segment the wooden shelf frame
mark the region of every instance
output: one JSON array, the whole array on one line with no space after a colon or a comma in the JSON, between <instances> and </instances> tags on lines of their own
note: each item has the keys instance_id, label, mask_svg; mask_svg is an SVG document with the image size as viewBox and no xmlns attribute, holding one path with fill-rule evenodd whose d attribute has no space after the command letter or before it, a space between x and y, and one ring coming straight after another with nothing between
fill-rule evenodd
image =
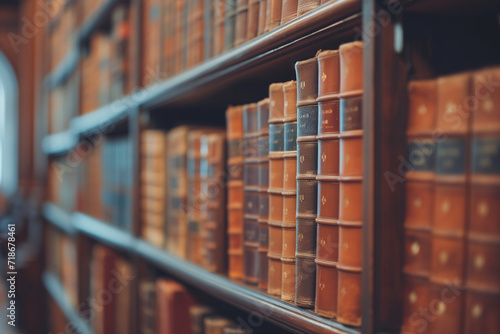
<instances>
[{"instance_id":1,"label":"wooden shelf frame","mask_svg":"<svg viewBox=\"0 0 500 334\"><path fill-rule=\"evenodd\" d=\"M60 281L55 274L46 271L43 275L43 283L47 291L51 297L59 307L75 331L80 334L93 334L93 331L89 328L88 324L78 313L74 308L66 292L64 287Z\"/></svg>"}]
</instances>

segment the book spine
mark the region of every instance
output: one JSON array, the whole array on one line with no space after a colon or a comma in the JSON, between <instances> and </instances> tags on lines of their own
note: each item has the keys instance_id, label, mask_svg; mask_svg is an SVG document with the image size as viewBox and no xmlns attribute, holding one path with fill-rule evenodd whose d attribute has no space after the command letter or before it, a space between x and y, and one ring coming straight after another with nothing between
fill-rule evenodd
<instances>
[{"instance_id":1,"label":"book spine","mask_svg":"<svg viewBox=\"0 0 500 334\"><path fill-rule=\"evenodd\" d=\"M140 307L139 322L140 334L152 334L156 333L156 287L154 281L144 280L139 283L139 303Z\"/></svg>"},{"instance_id":2,"label":"book spine","mask_svg":"<svg viewBox=\"0 0 500 334\"><path fill-rule=\"evenodd\" d=\"M244 204L243 181L243 111L241 106L234 107L229 107L226 112L227 136L227 167L229 176L228 185L227 222L228 220L228 256L229 260L228 267L228 274L231 279L243 279L243 263L244 265L243 254L244 216L243 212Z\"/></svg>"},{"instance_id":3,"label":"book spine","mask_svg":"<svg viewBox=\"0 0 500 334\"><path fill-rule=\"evenodd\" d=\"M185 68L184 61L184 45L187 38L186 32L184 28L187 24L184 22L187 18L185 14L187 14L187 6L185 0L176 0L175 11L176 12L175 19L175 51L174 49L175 57L175 73L177 74L181 72Z\"/></svg>"},{"instance_id":4,"label":"book spine","mask_svg":"<svg viewBox=\"0 0 500 334\"><path fill-rule=\"evenodd\" d=\"M491 90L492 82L498 83L500 79L500 67L495 67L477 71L474 76L474 92L482 92L472 123L472 154L468 164L471 171L470 187L471 191L469 206L470 220L468 235L467 274L467 287L465 311L465 332L500 332L500 324L498 318L500 310L500 271L498 259L500 255L500 225L497 218L500 214L499 198L500 197L500 114L490 112L500 105L500 95L498 88Z\"/></svg>"},{"instance_id":5,"label":"book spine","mask_svg":"<svg viewBox=\"0 0 500 334\"><path fill-rule=\"evenodd\" d=\"M207 173L206 169L207 163L206 158L201 156L201 140L203 133L202 131L193 131L188 134L187 169L188 180L187 185L187 231L186 235L187 241L186 249L187 259L193 263L198 265L202 265L202 253L203 242L201 234L202 224L201 206L202 198L201 188L203 180L202 175Z\"/></svg>"},{"instance_id":6,"label":"book spine","mask_svg":"<svg viewBox=\"0 0 500 334\"><path fill-rule=\"evenodd\" d=\"M429 300L440 298L441 292L451 281L460 294L453 303L446 303L441 299L438 305L439 311L435 321L430 324L429 333L436 333L444 331L459 332L463 325L461 320L455 316L461 313L464 304L465 272L466 236L468 212L467 205L469 193L467 188L469 149L469 139L470 131L468 110L463 103L472 93L470 73L463 73L438 78L437 86L438 90L437 127L446 137L439 140L436 145L435 178L435 207L432 226L431 247L430 291ZM458 126L450 120L455 117L461 120Z\"/></svg>"},{"instance_id":7,"label":"book spine","mask_svg":"<svg viewBox=\"0 0 500 334\"><path fill-rule=\"evenodd\" d=\"M435 144L435 139L432 134L435 128L437 101L437 86L435 80L411 81L408 88L409 102L407 136L407 160L413 168L406 175L406 214L404 222L405 246L403 273L403 286L404 294L402 331L415 334L420 327L418 322L410 321L412 314L429 305L429 282L431 239L431 223L433 219L434 210Z\"/></svg>"},{"instance_id":8,"label":"book spine","mask_svg":"<svg viewBox=\"0 0 500 334\"><path fill-rule=\"evenodd\" d=\"M225 31L226 9L226 0L215 0L214 19L214 25L213 48L213 55L215 56L223 53L225 45Z\"/></svg>"},{"instance_id":9,"label":"book spine","mask_svg":"<svg viewBox=\"0 0 500 334\"><path fill-rule=\"evenodd\" d=\"M258 168L259 164L258 149L259 132L258 127L258 112L257 103L249 104L243 106L244 123L244 140L245 144L244 149L244 188L245 198L244 221L244 279L246 283L254 285L258 284L259 276L259 251L259 227L258 222L259 210L259 197Z\"/></svg>"},{"instance_id":10,"label":"book spine","mask_svg":"<svg viewBox=\"0 0 500 334\"><path fill-rule=\"evenodd\" d=\"M225 29L225 37L224 50L229 50L235 46L236 30L236 22L237 4L237 0L226 0Z\"/></svg>"},{"instance_id":11,"label":"book spine","mask_svg":"<svg viewBox=\"0 0 500 334\"><path fill-rule=\"evenodd\" d=\"M258 29L257 33L259 36L266 32L265 27L266 27L267 13L267 0L259 0L259 5L258 24Z\"/></svg>"},{"instance_id":12,"label":"book spine","mask_svg":"<svg viewBox=\"0 0 500 334\"><path fill-rule=\"evenodd\" d=\"M340 86L340 142L339 193L339 255L337 267L338 271L338 293L337 316L338 322L354 326L361 326L361 295L362 241L362 203L363 193L362 174L363 170L362 149L363 145L362 116L362 56L363 46L362 42L350 42L339 47L341 79Z\"/></svg>"},{"instance_id":13,"label":"book spine","mask_svg":"<svg viewBox=\"0 0 500 334\"><path fill-rule=\"evenodd\" d=\"M283 203L282 250L281 263L282 261L282 291L281 296L282 300L293 302L295 299L295 277L296 265L295 261L296 243L296 183L297 153L297 92L296 81L290 81L283 84L284 104L284 154L283 193Z\"/></svg>"},{"instance_id":14,"label":"book spine","mask_svg":"<svg viewBox=\"0 0 500 334\"><path fill-rule=\"evenodd\" d=\"M259 14L259 7L260 3L259 0L249 0L248 9L248 15L246 35L246 41L252 40L252 39L256 37L258 32Z\"/></svg>"},{"instance_id":15,"label":"book spine","mask_svg":"<svg viewBox=\"0 0 500 334\"><path fill-rule=\"evenodd\" d=\"M320 5L320 0L298 0L298 6L297 4L298 10L298 16L302 15L314 9Z\"/></svg>"},{"instance_id":16,"label":"book spine","mask_svg":"<svg viewBox=\"0 0 500 334\"><path fill-rule=\"evenodd\" d=\"M281 296L282 286L282 265L281 261L283 240L282 235L283 211L283 182L284 160L283 156L284 146L284 134L283 111L284 104L283 83L270 84L269 91L270 106L269 117L269 219L268 223L269 227L268 278L268 293L274 295Z\"/></svg>"},{"instance_id":17,"label":"book spine","mask_svg":"<svg viewBox=\"0 0 500 334\"><path fill-rule=\"evenodd\" d=\"M259 195L259 215L258 219L259 229L259 288L267 291L268 285L268 261L267 256L269 248L269 231L268 227L269 209L269 197L268 193L269 181L269 127L268 123L269 115L269 98L259 101L258 106L259 141L258 150L259 162L258 173Z\"/></svg>"},{"instance_id":18,"label":"book spine","mask_svg":"<svg viewBox=\"0 0 500 334\"><path fill-rule=\"evenodd\" d=\"M235 36L234 47L242 44L246 41L247 33L248 20L249 4L249 0L236 0L236 15L235 32Z\"/></svg>"},{"instance_id":19,"label":"book spine","mask_svg":"<svg viewBox=\"0 0 500 334\"><path fill-rule=\"evenodd\" d=\"M172 76L175 72L175 0L162 0L162 48L161 52L162 56L160 69L162 78L167 78Z\"/></svg>"},{"instance_id":20,"label":"book spine","mask_svg":"<svg viewBox=\"0 0 500 334\"><path fill-rule=\"evenodd\" d=\"M267 2L266 21L265 28L265 32L271 31L273 29L279 26L281 21L282 4L282 0L266 0Z\"/></svg>"},{"instance_id":21,"label":"book spine","mask_svg":"<svg viewBox=\"0 0 500 334\"><path fill-rule=\"evenodd\" d=\"M318 54L318 133L318 172L316 178L318 183L317 202L317 216L316 221L317 225L316 266L316 285L315 312L322 316L334 318L337 313L338 272L337 267L338 260L339 212L339 152L340 104L338 96L340 85L340 63L338 50L327 50Z\"/></svg>"},{"instance_id":22,"label":"book spine","mask_svg":"<svg viewBox=\"0 0 500 334\"><path fill-rule=\"evenodd\" d=\"M203 57L199 62L209 59L213 56L214 52L213 48L214 44L215 27L214 23L215 19L215 0L204 0L203 30L200 32L203 37Z\"/></svg>"},{"instance_id":23,"label":"book spine","mask_svg":"<svg viewBox=\"0 0 500 334\"><path fill-rule=\"evenodd\" d=\"M316 137L318 130L318 108L316 100L318 92L318 69L316 57L306 60L297 62L295 66L297 83L297 163L296 186L297 195L296 210L296 283L295 303L300 306L310 308L314 307L315 299L316 271L315 265L316 245L316 224L315 220L317 211L317 183L316 179L317 169L317 142Z\"/></svg>"},{"instance_id":24,"label":"book spine","mask_svg":"<svg viewBox=\"0 0 500 334\"><path fill-rule=\"evenodd\" d=\"M298 0L283 0L282 4L281 25L282 25L294 19L298 16Z\"/></svg>"}]
</instances>

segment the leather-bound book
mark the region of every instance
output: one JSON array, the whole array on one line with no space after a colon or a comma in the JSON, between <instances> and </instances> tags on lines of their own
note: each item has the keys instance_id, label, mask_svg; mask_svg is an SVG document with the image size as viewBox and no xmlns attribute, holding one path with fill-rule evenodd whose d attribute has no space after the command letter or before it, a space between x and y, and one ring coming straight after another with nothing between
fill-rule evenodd
<instances>
[{"instance_id":1,"label":"leather-bound book","mask_svg":"<svg viewBox=\"0 0 500 334\"><path fill-rule=\"evenodd\" d=\"M174 48L175 70L175 74L182 72L186 66L185 61L184 54L187 37L187 4L185 0L175 0L175 29Z\"/></svg>"},{"instance_id":2,"label":"leather-bound book","mask_svg":"<svg viewBox=\"0 0 500 334\"><path fill-rule=\"evenodd\" d=\"M156 283L152 280L144 280L139 282L139 328L141 334L156 334Z\"/></svg>"},{"instance_id":3,"label":"leather-bound book","mask_svg":"<svg viewBox=\"0 0 500 334\"><path fill-rule=\"evenodd\" d=\"M437 81L433 80L411 81L408 86L408 99L409 103L408 112L407 141L407 159L413 168L406 173L406 213L404 222L405 238L405 249L403 271L404 287L402 329L405 333L417 333L421 326L420 322L410 321L412 314L429 305L429 283L431 240L431 223L433 218L434 210L435 143L435 137L433 133L435 126L437 110Z\"/></svg>"},{"instance_id":4,"label":"leather-bound book","mask_svg":"<svg viewBox=\"0 0 500 334\"><path fill-rule=\"evenodd\" d=\"M211 315L213 316L209 316L204 319L204 334L223 334L226 327L233 326L235 325L234 322L228 319L221 316L215 315Z\"/></svg>"},{"instance_id":5,"label":"leather-bound book","mask_svg":"<svg viewBox=\"0 0 500 334\"><path fill-rule=\"evenodd\" d=\"M318 172L316 178L318 182L317 209L317 216L316 221L317 225L316 268L316 286L315 313L330 318L335 318L337 311L338 274L337 270L338 254L338 240L339 228L338 224L339 212L339 139L340 116L339 112L340 106L338 95L340 88L340 62L338 50L327 50L318 54L318 133L317 137L318 143Z\"/></svg>"},{"instance_id":6,"label":"leather-bound book","mask_svg":"<svg viewBox=\"0 0 500 334\"><path fill-rule=\"evenodd\" d=\"M194 299L186 288L180 284L170 279L159 279L156 283L157 294L156 299L157 302L156 306L157 318L156 316L157 326L156 324L158 334L171 334L182 333L191 334L190 314L189 310L195 303Z\"/></svg>"},{"instance_id":7,"label":"leather-bound book","mask_svg":"<svg viewBox=\"0 0 500 334\"><path fill-rule=\"evenodd\" d=\"M257 36L258 31L259 17L258 18L259 12L259 7L260 1L258 0L248 0L248 12L246 37L246 41L247 41L251 40Z\"/></svg>"},{"instance_id":8,"label":"leather-bound book","mask_svg":"<svg viewBox=\"0 0 500 334\"><path fill-rule=\"evenodd\" d=\"M298 0L283 0L282 4L281 25L282 25L292 20L298 16Z\"/></svg>"},{"instance_id":9,"label":"leather-bound book","mask_svg":"<svg viewBox=\"0 0 500 334\"><path fill-rule=\"evenodd\" d=\"M101 293L101 291L107 291L109 282L114 279L113 270L115 266L115 255L112 251L105 247L100 245L95 245L92 250L90 288L90 293L93 298L97 298ZM92 328L94 333L98 334L115 333L115 323L116 301L112 299L112 301L103 305L99 312L96 312L93 321Z\"/></svg>"},{"instance_id":10,"label":"leather-bound book","mask_svg":"<svg viewBox=\"0 0 500 334\"><path fill-rule=\"evenodd\" d=\"M173 76L175 73L175 27L176 21L175 10L176 0L161 0L161 43L162 41L161 48L160 78L167 78Z\"/></svg>"},{"instance_id":11,"label":"leather-bound book","mask_svg":"<svg viewBox=\"0 0 500 334\"><path fill-rule=\"evenodd\" d=\"M190 130L189 126L180 126L170 131L167 136L167 140L169 149L167 156L168 191L169 197L167 204L167 225L168 235L166 245L167 250L173 254L181 258L186 258L187 240L187 182L187 137Z\"/></svg>"},{"instance_id":12,"label":"leather-bound book","mask_svg":"<svg viewBox=\"0 0 500 334\"><path fill-rule=\"evenodd\" d=\"M142 61L142 86L146 87L158 79L157 73L158 74L160 67L160 63L161 51L159 46L161 41L160 32L160 0L146 0L143 3L142 15L143 13L142 37L143 45L141 49L143 50Z\"/></svg>"},{"instance_id":13,"label":"leather-bound book","mask_svg":"<svg viewBox=\"0 0 500 334\"><path fill-rule=\"evenodd\" d=\"M135 286L129 282L126 281L121 283L118 288L119 292L115 294L116 298L115 319L115 325L116 333L131 334L135 332L133 329L133 320L134 318L133 313L135 308L133 309L134 304L132 303ZM118 257L115 262L115 274L126 278L135 277L132 266L126 261Z\"/></svg>"},{"instance_id":14,"label":"leather-bound book","mask_svg":"<svg viewBox=\"0 0 500 334\"><path fill-rule=\"evenodd\" d=\"M201 305L194 305L189 308L192 334L205 334L205 328L204 324L205 318L209 317L214 315L215 313L213 309L207 306Z\"/></svg>"},{"instance_id":15,"label":"leather-bound book","mask_svg":"<svg viewBox=\"0 0 500 334\"><path fill-rule=\"evenodd\" d=\"M282 249L283 195L283 182L284 160L283 156L284 150L284 125L283 121L284 111L284 104L283 83L275 83L270 85L269 90L269 103L270 107L269 114L269 211L269 218L268 223L269 227L268 276L268 294L281 296L282 286L282 265L281 261Z\"/></svg>"},{"instance_id":16,"label":"leather-bound book","mask_svg":"<svg viewBox=\"0 0 500 334\"><path fill-rule=\"evenodd\" d=\"M465 313L465 333L496 333L500 331L500 269L500 131L500 93L498 89L498 83L500 79L500 67L493 67L480 70L474 73L473 88L477 95L478 101L472 120L472 126L471 147L472 153L469 166L471 172L470 185L470 200L468 204L470 221L468 236L467 269Z\"/></svg>"},{"instance_id":17,"label":"leather-bound book","mask_svg":"<svg viewBox=\"0 0 500 334\"><path fill-rule=\"evenodd\" d=\"M259 211L259 195L258 172L259 165L258 148L259 135L258 118L258 107L256 103L243 105L244 129L244 196L245 200L244 215L244 279L246 283L257 285L259 280L259 227L258 223Z\"/></svg>"},{"instance_id":18,"label":"leather-bound book","mask_svg":"<svg viewBox=\"0 0 500 334\"><path fill-rule=\"evenodd\" d=\"M358 41L341 45L339 49L340 61L340 135L339 202L339 257L337 266L338 270L338 294L337 317L338 322L354 326L361 326L361 297L362 241L362 206L363 190L362 181L363 164L362 153L363 139L362 120L363 56L363 43Z\"/></svg>"},{"instance_id":19,"label":"leather-bound book","mask_svg":"<svg viewBox=\"0 0 500 334\"><path fill-rule=\"evenodd\" d=\"M246 329L242 328L242 326L230 325L231 326L226 326L223 331L223 334L250 334L251 332Z\"/></svg>"},{"instance_id":20,"label":"leather-bound book","mask_svg":"<svg viewBox=\"0 0 500 334\"><path fill-rule=\"evenodd\" d=\"M257 33L259 36L266 32L265 27L266 27L267 13L267 0L259 0L259 5L258 24L258 31Z\"/></svg>"},{"instance_id":21,"label":"leather-bound book","mask_svg":"<svg viewBox=\"0 0 500 334\"><path fill-rule=\"evenodd\" d=\"M469 150L470 120L469 110L464 103L473 92L471 73L462 73L437 78L438 91L437 128L444 137L437 137L435 169L435 206L432 227L430 279L431 283L429 300L438 299L436 319L429 326L429 333L459 332L463 325L463 319L460 315L464 304L465 267L467 218L468 214L467 205L468 192L467 187ZM451 284L459 293L451 304L441 298L442 290Z\"/></svg>"},{"instance_id":22,"label":"leather-bound book","mask_svg":"<svg viewBox=\"0 0 500 334\"><path fill-rule=\"evenodd\" d=\"M190 68L202 62L205 56L205 38L204 34L209 32L204 31L205 25L205 0L190 0L188 3L188 11L187 44L187 68Z\"/></svg>"},{"instance_id":23,"label":"leather-bound book","mask_svg":"<svg viewBox=\"0 0 500 334\"><path fill-rule=\"evenodd\" d=\"M203 265L208 271L219 273L226 273L227 265L227 257L226 218L224 206L226 202L225 185L226 178L225 167L225 150L226 142L224 130L215 130L207 134L204 134L201 139L201 157L202 161L206 161L206 167L202 165L202 170L206 169L206 173L202 174L201 195L200 202L202 213L202 222L203 226L201 233L203 240Z\"/></svg>"},{"instance_id":24,"label":"leather-bound book","mask_svg":"<svg viewBox=\"0 0 500 334\"><path fill-rule=\"evenodd\" d=\"M302 15L314 9L319 6L321 1L319 0L298 0L298 16Z\"/></svg>"},{"instance_id":25,"label":"leather-bound book","mask_svg":"<svg viewBox=\"0 0 500 334\"><path fill-rule=\"evenodd\" d=\"M247 39L248 16L249 6L249 0L236 0L236 14L235 33L235 37L234 46L242 45Z\"/></svg>"},{"instance_id":26,"label":"leather-bound book","mask_svg":"<svg viewBox=\"0 0 500 334\"><path fill-rule=\"evenodd\" d=\"M269 152L269 127L268 123L269 115L269 97L258 102L258 114L259 136L258 152L259 160L258 174L259 194L259 214L258 218L259 230L259 288L267 291L268 283L268 261L267 256L268 252L269 238L268 220L269 212L269 197L268 193L269 181L269 162L268 158Z\"/></svg>"},{"instance_id":27,"label":"leather-bound book","mask_svg":"<svg viewBox=\"0 0 500 334\"><path fill-rule=\"evenodd\" d=\"M295 267L296 223L296 181L297 155L296 138L297 140L297 88L296 81L290 81L283 84L284 104L284 153L283 192L282 190L283 200L282 249L282 254L281 258L282 264L282 291L281 296L282 300L294 302L295 298Z\"/></svg>"},{"instance_id":28,"label":"leather-bound book","mask_svg":"<svg viewBox=\"0 0 500 334\"><path fill-rule=\"evenodd\" d=\"M236 24L237 4L237 0L226 0L225 29L224 27L225 33L225 37L224 50L229 50L235 46L236 30Z\"/></svg>"},{"instance_id":29,"label":"leather-bound book","mask_svg":"<svg viewBox=\"0 0 500 334\"><path fill-rule=\"evenodd\" d=\"M315 220L317 211L317 183L316 179L317 169L317 151L318 146L316 138L318 130L318 106L316 100L318 92L318 67L316 57L297 62L295 66L297 86L297 164L296 185L297 189L296 214L296 282L295 304L303 307L313 308L315 303L316 269L315 265L316 247L316 224Z\"/></svg>"},{"instance_id":30,"label":"leather-bound book","mask_svg":"<svg viewBox=\"0 0 500 334\"><path fill-rule=\"evenodd\" d=\"M220 54L224 52L225 42L225 31L226 9L226 0L214 0L214 19L213 21L214 25L213 40L212 38L213 44L213 55L215 56Z\"/></svg>"},{"instance_id":31,"label":"leather-bound book","mask_svg":"<svg viewBox=\"0 0 500 334\"><path fill-rule=\"evenodd\" d=\"M266 0L267 2L266 21L265 28L265 32L267 32L279 26L281 22L282 2L282 0Z\"/></svg>"},{"instance_id":32,"label":"leather-bound book","mask_svg":"<svg viewBox=\"0 0 500 334\"><path fill-rule=\"evenodd\" d=\"M201 231L202 227L201 206L201 172L202 159L201 154L201 138L205 130L195 130L189 132L187 136L187 226L186 237L187 241L186 250L187 259L192 262L198 265L202 266L202 235ZM206 167L206 161L204 161L204 170ZM202 172L206 173L206 169Z\"/></svg>"},{"instance_id":33,"label":"leather-bound book","mask_svg":"<svg viewBox=\"0 0 500 334\"><path fill-rule=\"evenodd\" d=\"M204 55L201 61L209 59L214 56L214 52L213 45L214 47L215 24L214 26L215 18L215 0L204 0L204 13L203 19L204 27L201 33L203 37L203 47Z\"/></svg>"},{"instance_id":34,"label":"leather-bound book","mask_svg":"<svg viewBox=\"0 0 500 334\"><path fill-rule=\"evenodd\" d=\"M227 221L228 227L227 231L228 235L228 274L231 279L243 279L243 266L244 262L243 257L244 216L243 169L243 111L242 106L229 106L226 112L227 136L227 167L229 176L227 186Z\"/></svg>"}]
</instances>

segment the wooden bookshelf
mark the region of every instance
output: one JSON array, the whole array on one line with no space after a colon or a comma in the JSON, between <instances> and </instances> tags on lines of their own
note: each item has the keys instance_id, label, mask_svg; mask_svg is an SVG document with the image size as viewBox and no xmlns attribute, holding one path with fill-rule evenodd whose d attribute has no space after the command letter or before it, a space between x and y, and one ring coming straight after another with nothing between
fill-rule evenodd
<instances>
[{"instance_id":1,"label":"wooden bookshelf","mask_svg":"<svg viewBox=\"0 0 500 334\"><path fill-rule=\"evenodd\" d=\"M43 275L43 282L46 289L51 298L55 301L71 325L71 328L80 334L93 334L93 332L88 326L87 322L85 322L74 308L66 294L63 286L57 277L53 274L49 272L45 272Z\"/></svg>"}]
</instances>

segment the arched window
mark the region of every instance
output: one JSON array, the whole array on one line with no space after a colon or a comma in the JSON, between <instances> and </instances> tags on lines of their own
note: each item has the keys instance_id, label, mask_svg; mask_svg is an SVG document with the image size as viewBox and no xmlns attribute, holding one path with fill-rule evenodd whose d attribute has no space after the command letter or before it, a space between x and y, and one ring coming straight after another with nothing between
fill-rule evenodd
<instances>
[{"instance_id":1,"label":"arched window","mask_svg":"<svg viewBox=\"0 0 500 334\"><path fill-rule=\"evenodd\" d=\"M18 156L17 152L18 148L18 87L15 74L7 58L0 51L0 192L8 196L13 195L18 186Z\"/></svg>"}]
</instances>

